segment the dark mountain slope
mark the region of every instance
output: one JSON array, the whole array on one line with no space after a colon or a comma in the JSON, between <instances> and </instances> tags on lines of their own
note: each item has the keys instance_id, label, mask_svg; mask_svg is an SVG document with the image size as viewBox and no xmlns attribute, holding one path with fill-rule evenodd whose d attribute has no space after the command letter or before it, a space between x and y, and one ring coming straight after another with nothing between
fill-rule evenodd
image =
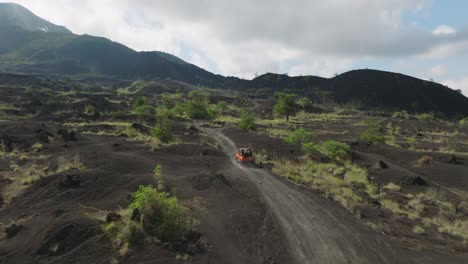
<instances>
[{"instance_id":1,"label":"dark mountain slope","mask_svg":"<svg viewBox=\"0 0 468 264\"><path fill-rule=\"evenodd\" d=\"M103 38L86 35L82 36L70 34L38 32L32 32L16 29L0 31L0 36L8 40L0 44L0 69L9 72L37 73L42 74L99 75L136 79L170 78L195 84L201 84L215 86L223 81L223 77L211 73L171 55L161 52L137 52L121 44Z\"/></svg>"},{"instance_id":2,"label":"dark mountain slope","mask_svg":"<svg viewBox=\"0 0 468 264\"><path fill-rule=\"evenodd\" d=\"M413 112L440 112L450 116L458 114L468 115L468 98L456 91L437 83L419 79L402 74L375 70L353 70L329 79L313 76L302 76L292 77L285 75L268 73L260 76L250 81L237 79L230 77L225 80L228 86L237 89L244 89L260 91L264 94L270 94L277 91L283 91L307 96L318 101L325 101L329 99L341 103L355 102L367 107L395 110L405 110Z\"/></svg>"},{"instance_id":3,"label":"dark mountain slope","mask_svg":"<svg viewBox=\"0 0 468 264\"><path fill-rule=\"evenodd\" d=\"M84 77L138 79L160 79L169 78L195 85L201 84L216 88L226 88L242 91L252 91L259 95L268 96L277 91L284 91L304 95L323 102L334 100L340 103L359 102L366 106L394 110L399 109L420 112L441 112L450 116L460 113L468 116L468 98L442 85L395 73L371 70L359 70L348 72L330 79L313 76L304 76L292 77L285 75L268 73L251 80L244 80L234 77L226 77L214 74L164 52L137 52L123 45L104 38L85 35L74 35L63 27L57 26L37 17L26 9L15 4L0 4L0 25L0 71L54 75L71 75Z\"/></svg>"},{"instance_id":4,"label":"dark mountain slope","mask_svg":"<svg viewBox=\"0 0 468 264\"><path fill-rule=\"evenodd\" d=\"M17 28L22 29L28 31L39 31L50 32L67 33L71 33L69 30L62 26L58 26L47 21L37 16L27 9L20 5L13 3L0 3L0 28Z\"/></svg>"},{"instance_id":5,"label":"dark mountain slope","mask_svg":"<svg viewBox=\"0 0 468 264\"><path fill-rule=\"evenodd\" d=\"M456 91L437 83L423 80L397 73L373 70L354 70L340 75L333 78L328 81L328 88L334 92L336 101L342 103L352 100L358 100L367 106L395 109L404 109L416 112L442 112L449 115L454 115L458 113L468 114L468 98Z\"/></svg>"}]
</instances>

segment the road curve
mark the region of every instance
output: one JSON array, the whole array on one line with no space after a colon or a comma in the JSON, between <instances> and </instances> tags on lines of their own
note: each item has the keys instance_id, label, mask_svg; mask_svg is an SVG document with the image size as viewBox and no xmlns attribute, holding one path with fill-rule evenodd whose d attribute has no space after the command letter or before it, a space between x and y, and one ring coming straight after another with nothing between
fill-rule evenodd
<instances>
[{"instance_id":1,"label":"road curve","mask_svg":"<svg viewBox=\"0 0 468 264\"><path fill-rule=\"evenodd\" d=\"M291 254L296 263L421 263L420 261L427 263L437 263L437 259L420 252L415 252L402 248L399 243L389 242L389 238L375 231L332 202L318 195L307 195L302 191L285 183L263 169L248 168L238 165L239 169L246 173L257 187L267 206L271 211L279 224L287 240ZM236 152L236 147L230 139L223 135L220 129L198 127L203 131L216 140L229 156Z\"/></svg>"}]
</instances>

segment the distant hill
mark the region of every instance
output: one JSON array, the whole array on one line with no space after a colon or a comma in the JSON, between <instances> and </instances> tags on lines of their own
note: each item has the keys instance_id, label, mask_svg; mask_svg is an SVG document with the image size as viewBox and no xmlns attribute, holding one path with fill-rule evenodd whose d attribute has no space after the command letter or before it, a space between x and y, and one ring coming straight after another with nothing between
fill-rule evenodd
<instances>
[{"instance_id":1,"label":"distant hill","mask_svg":"<svg viewBox=\"0 0 468 264\"><path fill-rule=\"evenodd\" d=\"M85 35L81 36L73 34L63 27L56 26L36 16L28 10L16 4L0 4L0 21L7 21L0 28L0 71L9 72L82 75L98 76L102 75L133 79L170 78L195 84L214 85L221 82L223 77L209 72L167 53L157 51L153 52L137 52L123 45L104 38Z\"/></svg>"},{"instance_id":2,"label":"distant hill","mask_svg":"<svg viewBox=\"0 0 468 264\"><path fill-rule=\"evenodd\" d=\"M450 116L458 114L468 115L468 98L456 91L438 83L419 79L398 73L367 69L365 70L353 70L328 79L314 76L303 76L291 77L286 75L269 73L259 76L251 81L231 79L230 86L238 89L242 88L257 91L265 91L270 94L277 91L283 91L307 96L318 101L326 99L339 103L354 103L366 107L395 110L405 110L413 112L440 112Z\"/></svg>"},{"instance_id":3,"label":"distant hill","mask_svg":"<svg viewBox=\"0 0 468 264\"><path fill-rule=\"evenodd\" d=\"M419 79L402 74L375 70L355 70L336 76L328 81L327 85L330 90L334 92L335 100L342 103L354 100L362 102L365 106L396 109L404 109L415 112L441 112L451 116L460 113L468 115L468 98L458 92L438 83Z\"/></svg>"},{"instance_id":4,"label":"distant hill","mask_svg":"<svg viewBox=\"0 0 468 264\"><path fill-rule=\"evenodd\" d=\"M54 25L36 16L28 10L16 4L0 4L0 72L28 73L51 75L72 75L90 78L95 77L117 78L131 80L139 79L158 80L168 78L194 85L204 85L216 88L227 88L241 91L248 90L259 95L268 96L277 91L285 91L304 95L316 100L331 100L341 103L356 103L369 107L394 110L398 109L419 112L441 112L450 116L460 113L468 116L468 98L457 92L439 84L396 73L371 70L358 70L345 73L329 79L313 76L305 76L291 77L286 75L270 73L261 75L252 80L245 80L234 77L226 77L214 74L170 54L158 51L150 52L139 52L105 38L86 35L75 35L63 27Z\"/></svg>"}]
</instances>

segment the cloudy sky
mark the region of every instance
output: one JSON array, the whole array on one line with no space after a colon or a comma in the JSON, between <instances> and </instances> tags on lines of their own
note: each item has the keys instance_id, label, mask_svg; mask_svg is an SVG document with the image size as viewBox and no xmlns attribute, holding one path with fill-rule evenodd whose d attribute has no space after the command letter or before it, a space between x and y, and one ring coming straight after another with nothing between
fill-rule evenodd
<instances>
[{"instance_id":1,"label":"cloudy sky","mask_svg":"<svg viewBox=\"0 0 468 264\"><path fill-rule=\"evenodd\" d=\"M448 0L293 0L236 0L173 0L169 1L155 0L17 0L16 2L25 6L38 15L54 23L66 26L75 33L102 36L122 43L136 50L157 50L166 51L213 72L247 78L266 72L287 73L291 75L316 75L328 77L353 69L370 68L400 72L425 79L433 79L456 89L461 89L468 96L468 15L468 1Z\"/></svg>"}]
</instances>

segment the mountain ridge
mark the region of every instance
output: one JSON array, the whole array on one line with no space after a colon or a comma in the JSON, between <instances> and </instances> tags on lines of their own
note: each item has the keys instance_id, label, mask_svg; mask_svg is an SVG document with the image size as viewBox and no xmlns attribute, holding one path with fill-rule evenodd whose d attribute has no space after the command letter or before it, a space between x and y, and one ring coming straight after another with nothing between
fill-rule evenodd
<instances>
[{"instance_id":1,"label":"mountain ridge","mask_svg":"<svg viewBox=\"0 0 468 264\"><path fill-rule=\"evenodd\" d=\"M86 35L76 35L59 26L57 31L45 31L36 26L42 23L50 23L36 16L28 10L13 3L13 10L21 10L8 15L12 21L38 21L39 24L23 23L24 27L19 27L14 22L0 28L0 37L5 40L0 43L0 71L33 74L46 74L96 76L105 76L129 79L160 79L169 78L195 85L202 85L214 88L224 88L242 91L247 90L265 91L270 94L280 91L291 92L315 98L322 97L329 98L339 103L359 102L365 106L390 109L399 109L413 111L427 111L440 112L450 115L463 114L468 116L468 98L461 94L443 85L398 73L375 70L354 70L329 78L314 76L289 76L285 74L265 73L251 80L246 80L235 77L227 77L213 73L185 61L171 54L159 51L149 51L138 52L120 43L101 37ZM0 3L0 15L5 9ZM23 16L32 16L29 19Z\"/></svg>"}]
</instances>

